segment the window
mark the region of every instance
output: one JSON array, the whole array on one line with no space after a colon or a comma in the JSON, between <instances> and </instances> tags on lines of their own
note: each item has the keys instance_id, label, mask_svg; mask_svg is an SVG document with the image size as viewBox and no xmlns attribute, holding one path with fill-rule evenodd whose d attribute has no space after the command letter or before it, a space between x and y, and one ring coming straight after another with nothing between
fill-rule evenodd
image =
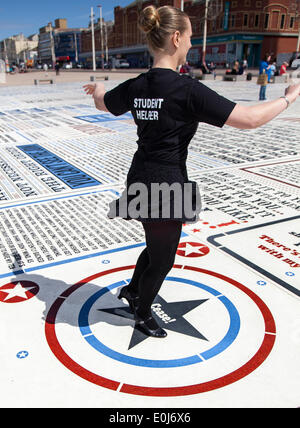
<instances>
[{"instance_id":1,"label":"window","mask_svg":"<svg viewBox=\"0 0 300 428\"><path fill-rule=\"evenodd\" d=\"M273 10L271 15L270 26L271 29L277 29L279 28L280 20L280 15L279 11Z\"/></svg>"},{"instance_id":2,"label":"window","mask_svg":"<svg viewBox=\"0 0 300 428\"><path fill-rule=\"evenodd\" d=\"M251 1L249 0L245 0L244 2L244 6L248 7L251 6Z\"/></svg>"},{"instance_id":3,"label":"window","mask_svg":"<svg viewBox=\"0 0 300 428\"><path fill-rule=\"evenodd\" d=\"M244 14L243 22L243 26L248 26L248 14Z\"/></svg>"},{"instance_id":4,"label":"window","mask_svg":"<svg viewBox=\"0 0 300 428\"><path fill-rule=\"evenodd\" d=\"M229 43L228 46L228 53L231 54L235 55L236 53L236 43Z\"/></svg>"},{"instance_id":5,"label":"window","mask_svg":"<svg viewBox=\"0 0 300 428\"><path fill-rule=\"evenodd\" d=\"M262 8L262 1L256 1L256 8Z\"/></svg>"},{"instance_id":6,"label":"window","mask_svg":"<svg viewBox=\"0 0 300 428\"><path fill-rule=\"evenodd\" d=\"M295 19L292 15L292 17L290 17L290 23L289 27L292 28L294 27L294 23Z\"/></svg>"},{"instance_id":7,"label":"window","mask_svg":"<svg viewBox=\"0 0 300 428\"><path fill-rule=\"evenodd\" d=\"M222 29L223 27L223 23L224 19L222 15L219 20L219 28Z\"/></svg>"},{"instance_id":8,"label":"window","mask_svg":"<svg viewBox=\"0 0 300 428\"><path fill-rule=\"evenodd\" d=\"M238 7L237 6L238 1L237 3L237 1L232 1L231 7L234 8Z\"/></svg>"},{"instance_id":9,"label":"window","mask_svg":"<svg viewBox=\"0 0 300 428\"><path fill-rule=\"evenodd\" d=\"M281 16L280 29L284 29L285 25L285 21L286 15L282 14Z\"/></svg>"},{"instance_id":10,"label":"window","mask_svg":"<svg viewBox=\"0 0 300 428\"><path fill-rule=\"evenodd\" d=\"M254 19L253 15L251 14L249 17L248 21L248 25L249 29L251 27L253 27Z\"/></svg>"},{"instance_id":11,"label":"window","mask_svg":"<svg viewBox=\"0 0 300 428\"><path fill-rule=\"evenodd\" d=\"M259 26L259 15L257 14L255 15L254 26L257 27Z\"/></svg>"},{"instance_id":12,"label":"window","mask_svg":"<svg viewBox=\"0 0 300 428\"><path fill-rule=\"evenodd\" d=\"M231 15L231 26L232 28L235 27L235 15L233 15L235 14Z\"/></svg>"},{"instance_id":13,"label":"window","mask_svg":"<svg viewBox=\"0 0 300 428\"><path fill-rule=\"evenodd\" d=\"M195 34L197 34L197 22L193 21L192 22L192 32Z\"/></svg>"},{"instance_id":14,"label":"window","mask_svg":"<svg viewBox=\"0 0 300 428\"><path fill-rule=\"evenodd\" d=\"M267 29L269 25L269 18L270 14L268 12L266 15L265 13L264 28Z\"/></svg>"}]
</instances>

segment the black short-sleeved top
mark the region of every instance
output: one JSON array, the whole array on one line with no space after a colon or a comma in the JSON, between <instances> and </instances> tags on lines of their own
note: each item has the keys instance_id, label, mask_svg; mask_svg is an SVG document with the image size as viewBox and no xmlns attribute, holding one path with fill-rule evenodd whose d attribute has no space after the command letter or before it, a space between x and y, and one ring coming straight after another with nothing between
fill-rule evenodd
<instances>
[{"instance_id":1,"label":"black short-sleeved top","mask_svg":"<svg viewBox=\"0 0 300 428\"><path fill-rule=\"evenodd\" d=\"M104 101L107 108L112 114L118 116L130 110L137 125L137 133L139 138L137 142L139 152L145 155L147 159L176 163L185 161L187 156L187 148L198 127L198 122L204 122L219 127L224 125L234 107L235 103L221 96L198 81L188 76L182 76L170 69L162 68L153 68L133 79L128 80L105 94Z\"/></svg>"},{"instance_id":2,"label":"black short-sleeved top","mask_svg":"<svg viewBox=\"0 0 300 428\"><path fill-rule=\"evenodd\" d=\"M118 116L130 111L137 125L138 147L127 176L127 187L119 200L113 201L109 218L119 217L119 207L129 202L127 191L130 184L140 182L145 183L151 193L151 183L180 183L183 187L185 183L193 183L193 188L190 194L197 212L201 211L196 201L196 196L199 192L197 184L189 181L186 169L187 150L190 142L197 130L199 122L204 122L219 127L223 126L236 104L221 96L198 81L188 76L181 76L175 71L165 68L152 68L148 72L126 81L104 95L104 102L109 112ZM197 215L193 221L183 216L178 219L184 222L196 222ZM147 218L135 218L141 221L152 221ZM120 217L131 219L131 215ZM175 199L172 203L177 204Z\"/></svg>"}]
</instances>

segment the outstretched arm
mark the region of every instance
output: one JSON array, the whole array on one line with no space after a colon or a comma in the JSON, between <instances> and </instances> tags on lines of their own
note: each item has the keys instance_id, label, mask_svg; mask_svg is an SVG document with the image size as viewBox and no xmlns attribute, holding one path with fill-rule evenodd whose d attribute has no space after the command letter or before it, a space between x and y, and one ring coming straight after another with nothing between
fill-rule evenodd
<instances>
[{"instance_id":1,"label":"outstretched arm","mask_svg":"<svg viewBox=\"0 0 300 428\"><path fill-rule=\"evenodd\" d=\"M95 84L88 84L83 86L84 89L87 95L92 95L94 99L95 105L96 108L102 111L104 111L108 112L108 110L106 107L104 102L105 88L103 83L97 83Z\"/></svg>"},{"instance_id":2,"label":"outstretched arm","mask_svg":"<svg viewBox=\"0 0 300 428\"><path fill-rule=\"evenodd\" d=\"M251 106L244 106L237 104L228 118L225 124L240 129L254 129L259 127L267 123L273 119L285 110L288 106L287 101L283 98L279 98L275 100ZM300 94L300 84L292 85L287 88L285 92L285 95L291 104L297 99Z\"/></svg>"}]
</instances>

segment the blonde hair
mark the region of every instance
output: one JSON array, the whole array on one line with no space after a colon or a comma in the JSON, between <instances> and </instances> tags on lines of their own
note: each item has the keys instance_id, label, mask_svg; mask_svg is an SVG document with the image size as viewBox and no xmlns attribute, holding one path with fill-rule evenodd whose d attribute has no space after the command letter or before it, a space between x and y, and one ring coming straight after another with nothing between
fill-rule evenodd
<instances>
[{"instance_id":1,"label":"blonde hair","mask_svg":"<svg viewBox=\"0 0 300 428\"><path fill-rule=\"evenodd\" d=\"M169 6L163 6L157 9L156 7L151 5L142 10L139 20L139 28L145 33L150 51L163 50L167 37L177 31L182 33L188 29L187 19L189 19L188 15L179 9Z\"/></svg>"}]
</instances>

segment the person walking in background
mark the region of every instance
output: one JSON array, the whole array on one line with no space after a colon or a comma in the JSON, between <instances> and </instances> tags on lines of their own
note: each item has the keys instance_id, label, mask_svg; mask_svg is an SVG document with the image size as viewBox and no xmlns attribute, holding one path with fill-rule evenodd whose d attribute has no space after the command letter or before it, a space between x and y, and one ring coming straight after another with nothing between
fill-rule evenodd
<instances>
[{"instance_id":1,"label":"person walking in background","mask_svg":"<svg viewBox=\"0 0 300 428\"><path fill-rule=\"evenodd\" d=\"M280 75L282 75L287 74L287 70L288 62L284 61L282 65L281 66L280 71Z\"/></svg>"},{"instance_id":2,"label":"person walking in background","mask_svg":"<svg viewBox=\"0 0 300 428\"><path fill-rule=\"evenodd\" d=\"M264 78L260 78L263 80L260 89L259 96L259 100L262 101L266 100L266 91L267 85L270 81L271 77L271 66L269 63L272 57L268 54L266 54L264 58L260 63L259 76L266 74L264 75L268 76L263 79Z\"/></svg>"},{"instance_id":3,"label":"person walking in background","mask_svg":"<svg viewBox=\"0 0 300 428\"><path fill-rule=\"evenodd\" d=\"M233 67L232 68L231 74L235 75L239 74L239 71L240 65L238 60L237 59L234 63Z\"/></svg>"},{"instance_id":4,"label":"person walking in background","mask_svg":"<svg viewBox=\"0 0 300 428\"><path fill-rule=\"evenodd\" d=\"M189 74L191 70L191 66L189 65L188 60L185 64L181 65L180 69L179 73L180 71L180 74Z\"/></svg>"},{"instance_id":5,"label":"person walking in background","mask_svg":"<svg viewBox=\"0 0 300 428\"><path fill-rule=\"evenodd\" d=\"M203 74L210 74L210 71L208 67L207 66L206 61L203 61L200 67L200 70L201 68Z\"/></svg>"},{"instance_id":6,"label":"person walking in background","mask_svg":"<svg viewBox=\"0 0 300 428\"><path fill-rule=\"evenodd\" d=\"M273 82L274 81L274 77L276 72L276 63L274 59L270 65L270 74L271 74L270 78L270 82Z\"/></svg>"},{"instance_id":7,"label":"person walking in background","mask_svg":"<svg viewBox=\"0 0 300 428\"><path fill-rule=\"evenodd\" d=\"M140 27L146 35L149 49L154 58L153 67L147 72L126 81L106 93L104 83L88 84L84 85L85 93L93 96L96 108L118 116L130 111L137 126L138 146L127 176L126 187L120 198L111 202L108 218L121 217L126 220L134 219L141 222L144 229L146 246L139 256L130 283L121 289L118 297L126 299L134 315L136 327L149 336L161 338L166 337L166 331L159 326L152 315L151 307L168 273L173 267L183 223L193 223L198 221L201 208L200 195L197 183L189 180L186 167L189 143L195 134L200 121L220 128L226 125L240 129L254 129L267 123L287 108L300 95L300 85L289 86L286 90L285 95L267 103L249 106L241 105L223 97L197 80L185 75L181 75L176 71L178 66L185 63L187 54L191 46L192 27L188 15L180 10L170 6L157 7L148 5L140 14ZM154 187L162 184L169 186L177 185L178 190L161 196L157 204L153 205ZM135 201L138 196L139 209L135 209ZM186 206L193 208L186 213ZM145 192L144 197L135 194Z\"/></svg>"},{"instance_id":8,"label":"person walking in background","mask_svg":"<svg viewBox=\"0 0 300 428\"><path fill-rule=\"evenodd\" d=\"M216 79L216 66L213 61L211 61L208 66L208 67L210 71L210 74L211 72L214 76L214 79Z\"/></svg>"},{"instance_id":9,"label":"person walking in background","mask_svg":"<svg viewBox=\"0 0 300 428\"><path fill-rule=\"evenodd\" d=\"M60 73L60 65L58 61L55 63L56 76L58 76Z\"/></svg>"},{"instance_id":10,"label":"person walking in background","mask_svg":"<svg viewBox=\"0 0 300 428\"><path fill-rule=\"evenodd\" d=\"M240 61L238 71L238 75L243 75L244 73L244 68L242 63Z\"/></svg>"}]
</instances>

